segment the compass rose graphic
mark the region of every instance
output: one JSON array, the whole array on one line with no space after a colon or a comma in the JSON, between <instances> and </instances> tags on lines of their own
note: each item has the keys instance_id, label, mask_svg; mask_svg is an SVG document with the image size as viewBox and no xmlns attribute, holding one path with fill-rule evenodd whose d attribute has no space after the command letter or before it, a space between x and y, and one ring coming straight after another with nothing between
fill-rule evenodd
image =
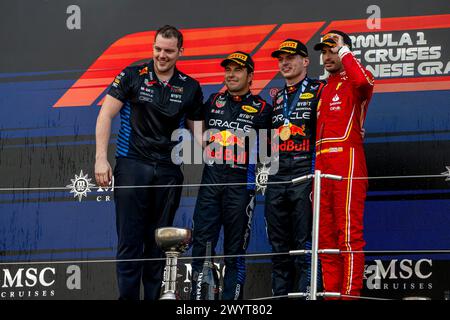
<instances>
[{"instance_id":1,"label":"compass rose graphic","mask_svg":"<svg viewBox=\"0 0 450 320\"><path fill-rule=\"evenodd\" d=\"M82 198L83 197L87 197L87 193L92 191L91 190L90 188L96 186L89 181L93 180L87 176L89 175L83 175L83 171L81 170L79 175L75 175L75 179L71 179L72 184L67 185L66 187L71 189L70 193L74 193L74 198L78 197L79 202L81 202Z\"/></svg>"},{"instance_id":2,"label":"compass rose graphic","mask_svg":"<svg viewBox=\"0 0 450 320\"><path fill-rule=\"evenodd\" d=\"M259 168L258 169L256 177L256 180L257 192L261 191L262 195L264 195L267 186L269 171L270 173L270 168L266 167L264 163L263 166Z\"/></svg>"}]
</instances>

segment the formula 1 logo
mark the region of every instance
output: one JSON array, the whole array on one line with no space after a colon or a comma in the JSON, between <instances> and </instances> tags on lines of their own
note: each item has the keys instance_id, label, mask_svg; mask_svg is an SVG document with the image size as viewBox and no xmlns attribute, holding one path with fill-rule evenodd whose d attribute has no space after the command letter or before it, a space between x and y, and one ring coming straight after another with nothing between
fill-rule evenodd
<instances>
[{"instance_id":1,"label":"formula 1 logo","mask_svg":"<svg viewBox=\"0 0 450 320\"><path fill-rule=\"evenodd\" d=\"M321 31L333 29L345 30L357 42L356 36L362 36L364 44L369 41L368 36L373 37L374 30L369 28L365 19L324 22L326 21L278 24L191 29L182 29L185 40L185 52L177 66L180 70L196 79L203 85L219 85L223 83L223 69L219 64L231 51L241 51L250 52L255 63L256 69L252 87L255 94L259 94L278 74L277 60L270 57L271 52L278 49L280 43L287 38L297 39L309 45L314 36L317 41ZM114 42L58 100L52 107L68 107L101 105L107 88L118 74L127 66L152 57L152 47L155 31L146 31L127 35ZM434 61L443 65L442 68L432 73L422 71L419 75L433 75L426 77L405 77L400 74L395 78L377 79L376 92L432 90L450 90L450 62ZM380 19L380 26L374 36L387 38L392 36L392 32L420 30L418 44L426 43L423 30L440 30L450 28L450 14L387 18ZM379 65L377 70L390 70L379 73L394 76L398 64ZM438 52L434 47L436 57Z\"/></svg>"},{"instance_id":2,"label":"formula 1 logo","mask_svg":"<svg viewBox=\"0 0 450 320\"><path fill-rule=\"evenodd\" d=\"M284 24L280 25L274 24L261 25L194 29L182 29L185 41L185 50L182 58L177 64L177 68L196 79L203 85L217 85L223 83L223 69L219 64L231 51L243 51L252 53L252 57L259 72L256 73L253 82L254 94L260 92L276 75L278 71L276 60L270 57L270 53L278 48L280 42L287 38L296 38L306 43L316 34L325 23L324 21L315 22ZM85 106L101 104L104 92L117 75L127 66L152 57L152 47L155 31L147 31L127 35L113 43L89 68L55 104L54 107ZM196 59L190 60L193 56Z\"/></svg>"}]
</instances>

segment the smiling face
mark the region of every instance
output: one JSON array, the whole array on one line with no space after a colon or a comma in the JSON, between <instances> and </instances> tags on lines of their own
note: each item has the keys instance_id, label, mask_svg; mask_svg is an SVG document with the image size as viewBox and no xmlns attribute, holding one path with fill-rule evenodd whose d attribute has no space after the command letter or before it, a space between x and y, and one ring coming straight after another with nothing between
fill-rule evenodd
<instances>
[{"instance_id":1,"label":"smiling face","mask_svg":"<svg viewBox=\"0 0 450 320\"><path fill-rule=\"evenodd\" d=\"M178 48L178 40L174 37L170 38L166 38L161 35L158 35L155 40L153 47L153 55L155 70L157 74L163 75L172 73L175 67L177 61L182 54L184 48Z\"/></svg>"},{"instance_id":2,"label":"smiling face","mask_svg":"<svg viewBox=\"0 0 450 320\"><path fill-rule=\"evenodd\" d=\"M248 72L247 68L240 65L234 62L229 62L225 67L225 85L230 93L233 95L243 95L249 91L251 82L253 78L253 72L249 73Z\"/></svg>"},{"instance_id":3,"label":"smiling face","mask_svg":"<svg viewBox=\"0 0 450 320\"><path fill-rule=\"evenodd\" d=\"M332 52L331 48L327 46L323 46L321 50L322 56L322 60L325 68L330 74L337 73L343 71L343 66L341 61L337 53Z\"/></svg>"},{"instance_id":4,"label":"smiling face","mask_svg":"<svg viewBox=\"0 0 450 320\"><path fill-rule=\"evenodd\" d=\"M282 75L285 79L288 85L292 85L297 83L303 79L306 75L307 71L307 67L309 64L309 60L307 57L303 57L298 54L281 53L277 56L279 69Z\"/></svg>"}]
</instances>

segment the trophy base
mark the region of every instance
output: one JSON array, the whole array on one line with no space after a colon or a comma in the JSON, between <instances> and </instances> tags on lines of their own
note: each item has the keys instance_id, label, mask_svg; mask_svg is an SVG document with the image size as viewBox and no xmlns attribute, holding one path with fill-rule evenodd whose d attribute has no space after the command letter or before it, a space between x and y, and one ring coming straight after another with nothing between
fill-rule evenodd
<instances>
[{"instance_id":1,"label":"trophy base","mask_svg":"<svg viewBox=\"0 0 450 320\"><path fill-rule=\"evenodd\" d=\"M172 292L166 292L161 295L160 300L177 300L176 297L176 295Z\"/></svg>"}]
</instances>

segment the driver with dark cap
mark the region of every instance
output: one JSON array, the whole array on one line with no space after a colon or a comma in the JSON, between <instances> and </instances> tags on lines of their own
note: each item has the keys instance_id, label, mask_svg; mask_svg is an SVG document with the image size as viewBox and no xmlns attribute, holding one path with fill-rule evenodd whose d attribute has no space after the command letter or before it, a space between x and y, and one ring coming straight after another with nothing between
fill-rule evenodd
<instances>
[{"instance_id":1,"label":"driver with dark cap","mask_svg":"<svg viewBox=\"0 0 450 320\"><path fill-rule=\"evenodd\" d=\"M344 299L359 295L363 284L364 258L363 250L365 243L363 236L363 220L364 204L368 186L367 173L362 134L367 110L374 88L374 76L364 68L351 51L352 45L350 37L344 31L332 30L323 36L322 41L313 48L321 51L324 67L330 74L327 84L322 93L318 108L317 119L316 166L322 173L341 176L345 179L339 181L326 179L322 179L320 206L320 226L319 249L339 249L346 253L336 254L321 254L325 292L339 292Z\"/></svg>"},{"instance_id":2,"label":"driver with dark cap","mask_svg":"<svg viewBox=\"0 0 450 320\"><path fill-rule=\"evenodd\" d=\"M279 155L279 169L276 175L269 175L269 182L274 184L268 184L265 195L265 215L267 226L267 233L274 255L272 259L272 292L274 296L284 296L292 292L308 292L310 277L310 255L292 256L280 254L293 250L311 249L312 209L311 197L312 185L310 180L295 185L279 182L288 182L295 178L310 174L314 171L313 161L314 157L316 110L324 82L308 78L307 71L309 60L307 47L300 41L293 39L287 39L270 55L277 59L280 72L285 80L285 87L280 89L274 98L273 104L272 127L276 133L273 139L279 139L279 143L272 143L272 149L278 147Z\"/></svg>"},{"instance_id":3,"label":"driver with dark cap","mask_svg":"<svg viewBox=\"0 0 450 320\"><path fill-rule=\"evenodd\" d=\"M269 127L271 106L258 96L252 94L250 88L254 73L254 63L250 55L244 52L238 51L229 55L220 64L224 67L226 91L212 94L205 104L205 126L207 130L204 135L208 140L205 152L205 164L193 218L193 244L192 253L193 257L205 256L207 242L211 242L212 255L217 244L222 226L224 238L223 247L225 255L244 255L249 242L251 222L255 205L255 163L249 163L249 151L252 146L246 146L242 136L254 129L265 128ZM225 269L222 300L234 300L243 298L243 289L246 273L245 258L239 257L225 258ZM201 284L199 278L204 259L196 257L192 264L192 284L191 299L201 299Z\"/></svg>"}]
</instances>

